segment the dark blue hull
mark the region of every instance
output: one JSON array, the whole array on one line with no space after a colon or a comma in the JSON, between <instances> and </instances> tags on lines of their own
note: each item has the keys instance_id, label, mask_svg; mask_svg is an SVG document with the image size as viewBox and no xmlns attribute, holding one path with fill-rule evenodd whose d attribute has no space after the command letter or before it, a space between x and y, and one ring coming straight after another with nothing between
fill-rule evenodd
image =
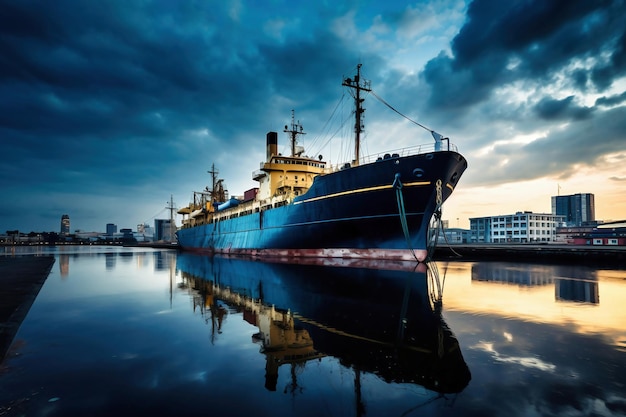
<instances>
[{"instance_id":1,"label":"dark blue hull","mask_svg":"<svg viewBox=\"0 0 626 417\"><path fill-rule=\"evenodd\" d=\"M467 161L459 154L450 150L403 157L391 158L317 177L306 194L297 197L288 205L204 225L180 229L177 233L179 245L182 249L223 253L262 254L270 255L347 257L354 256L409 259L406 237L403 232L398 197L393 181L398 177L402 185L401 191L410 246L424 256L427 248L429 225L435 210L449 197L467 166Z\"/></svg>"}]
</instances>

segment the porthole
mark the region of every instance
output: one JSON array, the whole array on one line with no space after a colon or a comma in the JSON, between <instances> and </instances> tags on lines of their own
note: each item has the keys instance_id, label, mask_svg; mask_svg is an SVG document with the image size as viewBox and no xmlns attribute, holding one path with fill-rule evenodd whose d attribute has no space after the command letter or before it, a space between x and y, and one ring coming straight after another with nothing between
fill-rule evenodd
<instances>
[{"instance_id":1,"label":"porthole","mask_svg":"<svg viewBox=\"0 0 626 417\"><path fill-rule=\"evenodd\" d=\"M420 168L415 168L413 171L413 175L418 178L420 178L424 176L424 170Z\"/></svg>"}]
</instances>

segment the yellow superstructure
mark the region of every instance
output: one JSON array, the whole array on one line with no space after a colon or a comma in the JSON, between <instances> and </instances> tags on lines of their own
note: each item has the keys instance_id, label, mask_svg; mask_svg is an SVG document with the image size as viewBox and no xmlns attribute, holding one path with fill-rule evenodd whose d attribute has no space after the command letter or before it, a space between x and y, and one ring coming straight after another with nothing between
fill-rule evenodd
<instances>
[{"instance_id":1,"label":"yellow superstructure","mask_svg":"<svg viewBox=\"0 0 626 417\"><path fill-rule=\"evenodd\" d=\"M222 180L216 177L217 172L214 167L209 172L213 177L213 189L200 192L194 192L194 201L188 206L179 210L178 213L183 215L183 227L192 227L224 219L238 217L265 210L290 204L296 196L304 194L311 187L316 176L323 174L327 172L326 162L321 160L302 155L304 148L295 146L295 139L297 135L302 134L301 127L293 122L291 130L284 130L291 135L292 147L292 156L283 156L277 152L277 132L271 132L267 133L267 160L261 163L260 168L252 173L252 179L259 183L258 189L251 198L247 194L255 189L248 190L242 197L238 197L227 209L220 210L216 208L216 204L229 202L228 193L222 186Z\"/></svg>"},{"instance_id":2,"label":"yellow superstructure","mask_svg":"<svg viewBox=\"0 0 626 417\"><path fill-rule=\"evenodd\" d=\"M311 186L315 177L325 172L325 162L304 157L287 157L279 155L270 157L270 161L263 164L261 169L253 174L253 179L259 182L259 190L258 199L265 199L273 197L284 196L294 197L305 193Z\"/></svg>"}]
</instances>

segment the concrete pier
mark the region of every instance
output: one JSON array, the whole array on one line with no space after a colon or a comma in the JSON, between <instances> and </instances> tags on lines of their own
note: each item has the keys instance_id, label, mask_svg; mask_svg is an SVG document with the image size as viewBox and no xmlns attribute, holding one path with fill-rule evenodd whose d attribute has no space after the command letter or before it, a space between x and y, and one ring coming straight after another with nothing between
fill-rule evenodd
<instances>
[{"instance_id":1,"label":"concrete pier","mask_svg":"<svg viewBox=\"0 0 626 417\"><path fill-rule=\"evenodd\" d=\"M626 246L582 246L551 244L469 244L451 245L439 244L436 249L434 255L434 260L485 261L529 262L576 265L585 265L597 267L606 266L622 268L626 268Z\"/></svg>"},{"instance_id":2,"label":"concrete pier","mask_svg":"<svg viewBox=\"0 0 626 417\"><path fill-rule=\"evenodd\" d=\"M0 257L0 362L3 361L19 327L27 314L42 286L50 272L55 260L54 256L17 256L13 257Z\"/></svg>"}]
</instances>

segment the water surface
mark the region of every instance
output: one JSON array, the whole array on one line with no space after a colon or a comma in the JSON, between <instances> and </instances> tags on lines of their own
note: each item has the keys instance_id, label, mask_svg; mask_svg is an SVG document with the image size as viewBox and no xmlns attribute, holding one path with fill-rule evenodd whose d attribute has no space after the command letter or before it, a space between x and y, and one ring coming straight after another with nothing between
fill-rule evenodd
<instances>
[{"instance_id":1,"label":"water surface","mask_svg":"<svg viewBox=\"0 0 626 417\"><path fill-rule=\"evenodd\" d=\"M429 270L405 264L385 264L386 270L338 261L336 266L271 263L180 254L175 251L94 247L62 247L51 251L57 262L23 323L0 371L0 415L58 416L143 415L369 416L477 415L546 416L626 415L626 271L530 264L442 262Z\"/></svg>"}]
</instances>

